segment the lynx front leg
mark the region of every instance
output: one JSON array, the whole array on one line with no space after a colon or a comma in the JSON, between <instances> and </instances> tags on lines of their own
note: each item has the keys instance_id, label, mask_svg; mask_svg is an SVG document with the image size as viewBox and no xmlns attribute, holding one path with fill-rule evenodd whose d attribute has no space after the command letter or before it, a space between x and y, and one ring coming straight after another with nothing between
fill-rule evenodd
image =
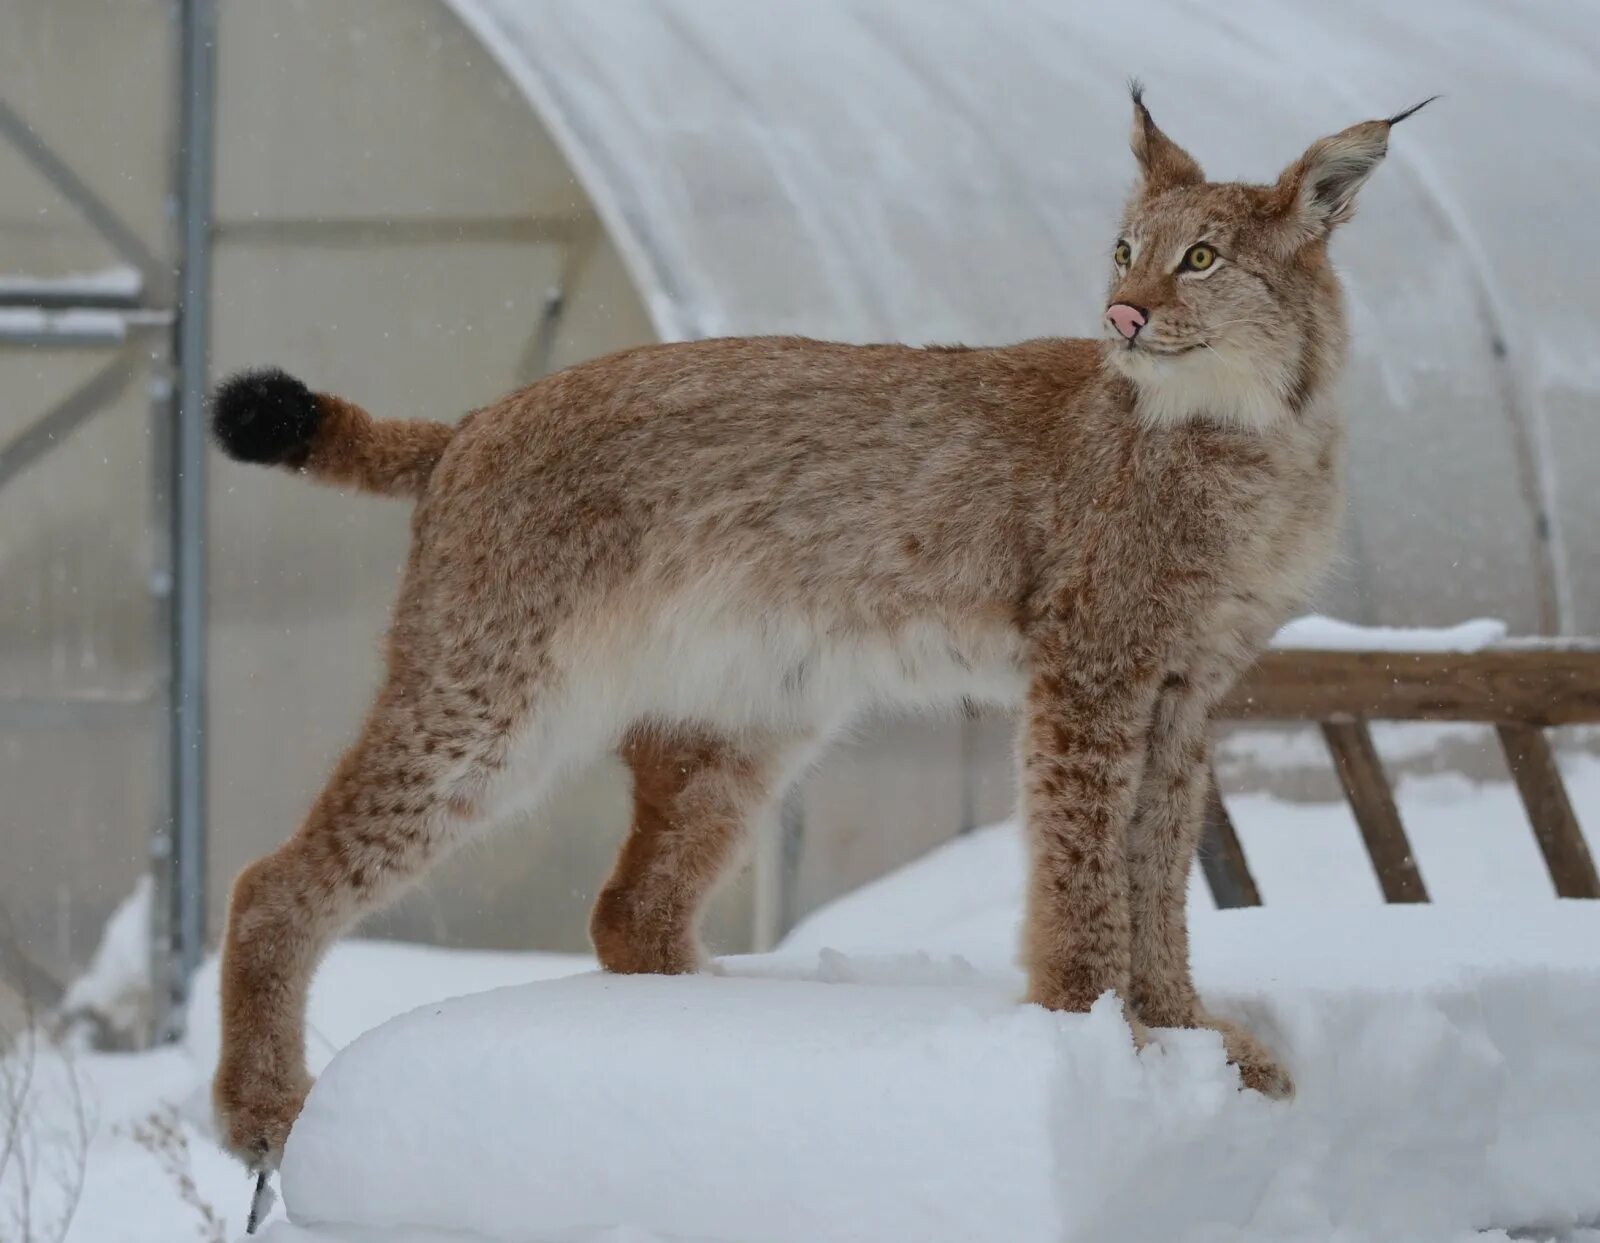
<instances>
[{"instance_id":1,"label":"lynx front leg","mask_svg":"<svg viewBox=\"0 0 1600 1243\"><path fill-rule=\"evenodd\" d=\"M1132 943L1131 1001L1138 1018L1151 1027L1211 1028L1222 1035L1229 1060L1237 1065L1244 1085L1272 1096L1285 1097L1294 1091L1290 1078L1248 1031L1206 1013L1192 983L1187 930L1186 898L1192 862L1198 842L1209 773L1207 758L1207 729L1210 713L1235 678L1237 664L1215 659L1193 664L1187 673L1172 674L1162 685L1151 720L1145 764L1127 844Z\"/></svg>"},{"instance_id":2,"label":"lynx front leg","mask_svg":"<svg viewBox=\"0 0 1600 1243\"><path fill-rule=\"evenodd\" d=\"M1048 640L1036 645L1027 705L1024 742L1024 799L1030 854L1030 872L1024 933L1024 958L1029 974L1029 999L1054 1010L1085 1011L1107 989L1129 998L1131 947L1126 831L1133 810L1155 680L1127 655L1098 660L1072 652L1066 643Z\"/></svg>"},{"instance_id":3,"label":"lynx front leg","mask_svg":"<svg viewBox=\"0 0 1600 1243\"><path fill-rule=\"evenodd\" d=\"M1147 1023L1157 1026L1187 1026L1200 1007L1191 977L1186 916L1187 881L1197 845L1208 771L1205 699L1184 674L1172 674L1162 685L1152 717L1134 815L1127 842L1133 948L1132 1003Z\"/></svg>"}]
</instances>

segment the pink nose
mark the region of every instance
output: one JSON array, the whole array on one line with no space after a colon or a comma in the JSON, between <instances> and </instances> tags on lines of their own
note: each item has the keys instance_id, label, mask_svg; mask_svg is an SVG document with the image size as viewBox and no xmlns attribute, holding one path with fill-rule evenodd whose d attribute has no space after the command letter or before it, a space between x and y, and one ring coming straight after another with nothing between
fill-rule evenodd
<instances>
[{"instance_id":1,"label":"pink nose","mask_svg":"<svg viewBox=\"0 0 1600 1243\"><path fill-rule=\"evenodd\" d=\"M1126 303L1116 303L1107 308L1106 317L1124 338L1132 339L1146 322L1146 315L1139 309Z\"/></svg>"}]
</instances>

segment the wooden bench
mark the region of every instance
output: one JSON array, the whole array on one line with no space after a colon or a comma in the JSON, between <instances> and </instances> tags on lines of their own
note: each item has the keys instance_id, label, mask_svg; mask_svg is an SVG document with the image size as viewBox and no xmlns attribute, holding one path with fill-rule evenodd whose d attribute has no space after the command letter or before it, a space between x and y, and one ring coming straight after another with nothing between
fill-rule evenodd
<instances>
[{"instance_id":1,"label":"wooden bench","mask_svg":"<svg viewBox=\"0 0 1600 1243\"><path fill-rule=\"evenodd\" d=\"M1600 881L1545 733L1550 726L1600 723L1600 645L1507 644L1472 653L1293 650L1271 650L1239 685L1219 715L1229 721L1314 722L1320 727L1387 902L1426 902L1429 898L1369 731L1370 720L1475 722L1494 726L1558 896L1600 899ZM1213 775L1201 851L1202 868L1219 907L1260 906L1261 897Z\"/></svg>"}]
</instances>

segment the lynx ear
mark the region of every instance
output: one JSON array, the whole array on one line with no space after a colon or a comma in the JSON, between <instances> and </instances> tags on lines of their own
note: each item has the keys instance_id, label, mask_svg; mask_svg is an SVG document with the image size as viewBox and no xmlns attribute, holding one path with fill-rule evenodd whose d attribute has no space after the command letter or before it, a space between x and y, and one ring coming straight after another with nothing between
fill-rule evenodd
<instances>
[{"instance_id":1,"label":"lynx ear","mask_svg":"<svg viewBox=\"0 0 1600 1243\"><path fill-rule=\"evenodd\" d=\"M1323 237L1334 227L1348 220L1354 214L1356 194L1385 157L1390 129L1425 105L1429 99L1388 119L1363 122L1313 143L1303 156L1285 171L1267 196L1268 213L1282 217L1297 245Z\"/></svg>"},{"instance_id":2,"label":"lynx ear","mask_svg":"<svg viewBox=\"0 0 1600 1243\"><path fill-rule=\"evenodd\" d=\"M1202 184L1205 177L1198 163L1159 129L1142 101L1143 87L1137 79L1129 83L1134 107L1131 147L1139 165L1141 176L1140 192L1145 198L1173 188Z\"/></svg>"}]
</instances>

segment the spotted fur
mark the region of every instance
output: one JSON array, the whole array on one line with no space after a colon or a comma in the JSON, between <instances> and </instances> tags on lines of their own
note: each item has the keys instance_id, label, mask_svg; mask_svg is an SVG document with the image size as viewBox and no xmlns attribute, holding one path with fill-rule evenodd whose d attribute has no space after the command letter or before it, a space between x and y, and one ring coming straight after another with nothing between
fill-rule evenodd
<instances>
[{"instance_id":1,"label":"spotted fur","mask_svg":"<svg viewBox=\"0 0 1600 1243\"><path fill-rule=\"evenodd\" d=\"M329 941L480 826L541 796L563 770L617 747L634 772L635 825L595 908L591 931L603 965L615 971L688 972L700 962L696 922L757 813L816 747L866 706L1019 703L1023 800L1032 860L1023 943L1032 1002L1080 1011L1109 989L1124 999L1133 1026L1215 1027L1247 1086L1283 1095L1290 1080L1251 1035L1208 1016L1190 982L1184 904L1206 776L1208 715L1318 575L1336 542L1342 433L1333 390L1345 353L1344 315L1325 241L1384 152L1388 122L1369 122L1316 144L1273 185L1210 184L1136 100L1134 145L1141 176L1121 224L1129 261L1112 272L1111 299L1142 307L1145 323L1135 340L1039 340L999 349L857 347L790 338L716 340L636 349L576 366L447 425L377 423L347 401L286 386L287 376L223 389L233 446L320 479L417 499L413 541L388 641L386 684L299 832L237 878L229 911L222 976L222 1050L214 1096L227 1145L256 1168L274 1166L308 1087L302 1033L308 981ZM1204 275L1178 270L1187 248L1203 240L1221 257ZM276 394L278 414L249 407L259 391Z\"/></svg>"}]
</instances>

